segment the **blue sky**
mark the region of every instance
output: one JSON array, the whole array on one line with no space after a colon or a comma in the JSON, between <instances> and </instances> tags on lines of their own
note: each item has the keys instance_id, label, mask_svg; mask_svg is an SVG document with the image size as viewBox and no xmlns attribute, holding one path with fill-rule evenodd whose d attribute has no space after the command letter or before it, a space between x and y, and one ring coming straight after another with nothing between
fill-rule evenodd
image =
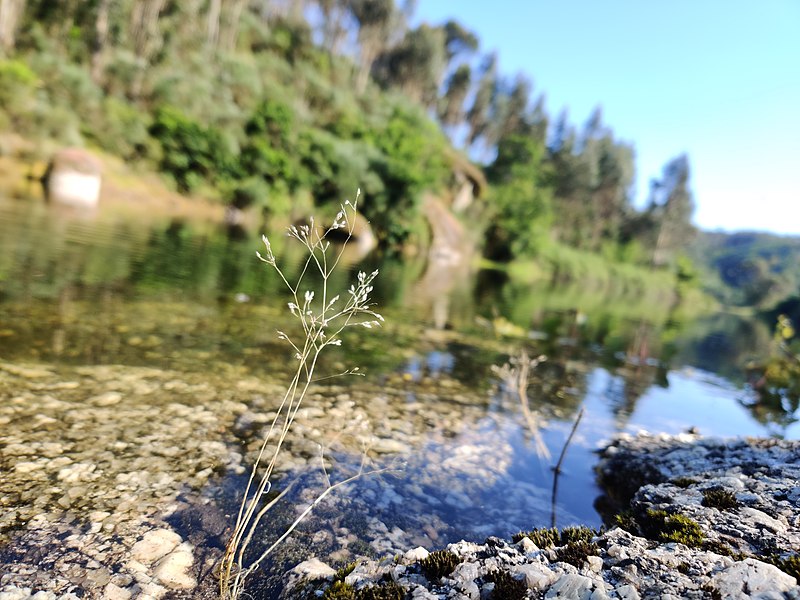
<instances>
[{"instance_id":1,"label":"blue sky","mask_svg":"<svg viewBox=\"0 0 800 600\"><path fill-rule=\"evenodd\" d=\"M634 144L637 153L637 203L643 203L651 177L659 176L664 163L681 152L688 152L692 168L692 187L697 207L693 220L702 228L732 230L753 229L800 234L800 0L676 0L656 2L644 0L418 0L416 19L438 24L453 17L480 36L482 52L498 51L501 73L510 77L521 71L533 79L536 93L545 93L547 109L553 118L566 107L573 123L581 127L595 106L602 106L605 121L618 137Z\"/></svg>"}]
</instances>

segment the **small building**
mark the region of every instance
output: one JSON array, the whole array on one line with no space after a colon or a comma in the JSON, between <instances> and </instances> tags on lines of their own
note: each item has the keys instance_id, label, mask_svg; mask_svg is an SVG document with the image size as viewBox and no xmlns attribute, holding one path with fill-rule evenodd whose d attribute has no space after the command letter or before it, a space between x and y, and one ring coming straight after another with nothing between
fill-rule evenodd
<instances>
[{"instance_id":1,"label":"small building","mask_svg":"<svg viewBox=\"0 0 800 600\"><path fill-rule=\"evenodd\" d=\"M99 202L102 173L102 164L100 160L86 150L79 148L67 148L57 152L51 160L43 177L43 182L46 198L50 202L88 208L96 206Z\"/></svg>"}]
</instances>

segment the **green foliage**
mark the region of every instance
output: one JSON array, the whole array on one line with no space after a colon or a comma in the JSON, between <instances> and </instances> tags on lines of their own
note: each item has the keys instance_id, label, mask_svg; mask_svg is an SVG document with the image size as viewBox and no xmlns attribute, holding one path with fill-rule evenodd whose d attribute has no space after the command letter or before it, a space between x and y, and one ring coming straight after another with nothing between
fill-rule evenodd
<instances>
[{"instance_id":1,"label":"green foliage","mask_svg":"<svg viewBox=\"0 0 800 600\"><path fill-rule=\"evenodd\" d=\"M334 581L344 581L347 576L352 573L356 566L356 562L353 561L344 565L337 570L334 575Z\"/></svg>"},{"instance_id":2,"label":"green foliage","mask_svg":"<svg viewBox=\"0 0 800 600\"><path fill-rule=\"evenodd\" d=\"M166 172L173 176L180 191L191 191L204 181L219 181L234 169L233 157L225 145L220 132L213 128L203 126L185 115L177 108L166 106L156 110L153 122L149 129L150 134L160 143L162 149L160 166Z\"/></svg>"},{"instance_id":3,"label":"green foliage","mask_svg":"<svg viewBox=\"0 0 800 600\"><path fill-rule=\"evenodd\" d=\"M508 571L497 570L492 572L487 575L487 580L495 584L494 590L491 597L494 600L522 600L526 598L528 589L525 579L517 579Z\"/></svg>"},{"instance_id":4,"label":"green foliage","mask_svg":"<svg viewBox=\"0 0 800 600\"><path fill-rule=\"evenodd\" d=\"M356 600L356 590L352 585L345 583L341 580L335 580L324 592L322 596L323 600Z\"/></svg>"},{"instance_id":5,"label":"green foliage","mask_svg":"<svg viewBox=\"0 0 800 600\"><path fill-rule=\"evenodd\" d=\"M702 502L703 506L715 508L722 510L730 510L735 508L740 505L734 494L728 490L720 489L703 490L703 498Z\"/></svg>"},{"instance_id":6,"label":"green foliage","mask_svg":"<svg viewBox=\"0 0 800 600\"><path fill-rule=\"evenodd\" d=\"M447 550L438 550L429 554L429 556L419 561L419 565L424 575L430 580L437 580L450 574L462 560L453 553Z\"/></svg>"},{"instance_id":7,"label":"green foliage","mask_svg":"<svg viewBox=\"0 0 800 600\"><path fill-rule=\"evenodd\" d=\"M614 515L613 520L614 525L632 534L638 535L639 527L635 515L632 510L628 509Z\"/></svg>"},{"instance_id":8,"label":"green foliage","mask_svg":"<svg viewBox=\"0 0 800 600\"><path fill-rule=\"evenodd\" d=\"M779 314L777 320L773 335L771 355L764 363L755 369L761 376L754 386L760 398L760 403L765 407L779 407L784 410L789 409L790 414L794 412L800 403L800 341L797 337L793 322L785 314Z\"/></svg>"},{"instance_id":9,"label":"green foliage","mask_svg":"<svg viewBox=\"0 0 800 600\"><path fill-rule=\"evenodd\" d=\"M488 172L489 178L493 185L493 191L489 199L494 215L491 226L488 230L486 255L490 258L499 260L536 255L549 238L548 232L553 218L552 192L545 182L548 177L548 168L544 163L545 148L541 143L528 136L513 135L499 141L497 157Z\"/></svg>"},{"instance_id":10,"label":"green foliage","mask_svg":"<svg viewBox=\"0 0 800 600\"><path fill-rule=\"evenodd\" d=\"M37 75L23 62L16 60L0 60L0 105L4 110L14 114L26 109L39 83Z\"/></svg>"},{"instance_id":11,"label":"green foliage","mask_svg":"<svg viewBox=\"0 0 800 600\"><path fill-rule=\"evenodd\" d=\"M800 237L780 236L765 233L743 232L731 234L702 232L687 250L702 274L702 285L726 304L753 306L764 309L774 309L783 300L797 295L800 284Z\"/></svg>"},{"instance_id":12,"label":"green foliage","mask_svg":"<svg viewBox=\"0 0 800 600\"><path fill-rule=\"evenodd\" d=\"M98 127L93 127L87 131L87 136L94 140L101 148L125 159L137 159L160 154L155 148L155 144L148 131L150 123L150 115L139 110L130 104L111 96L104 98L98 120Z\"/></svg>"},{"instance_id":13,"label":"green foliage","mask_svg":"<svg viewBox=\"0 0 800 600\"><path fill-rule=\"evenodd\" d=\"M579 526L575 527L567 527L561 530L561 544L575 542L583 542L587 543L592 542L593 539L599 535L599 532L586 526Z\"/></svg>"}]
</instances>

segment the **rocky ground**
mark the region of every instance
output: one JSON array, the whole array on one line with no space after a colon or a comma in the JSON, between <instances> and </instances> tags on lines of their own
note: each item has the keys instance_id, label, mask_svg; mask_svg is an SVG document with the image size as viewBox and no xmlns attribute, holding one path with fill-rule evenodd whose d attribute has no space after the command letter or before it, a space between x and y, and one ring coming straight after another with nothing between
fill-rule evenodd
<instances>
[{"instance_id":1,"label":"rocky ground","mask_svg":"<svg viewBox=\"0 0 800 600\"><path fill-rule=\"evenodd\" d=\"M759 598L763 599L800 598L798 553L800 549L800 443L774 440L714 440L686 434L677 437L644 435L620 438L603 450L597 473L614 501L629 506L617 519L619 525L601 534L582 530L556 532L534 531L515 542L489 537L484 543L458 542L432 554L421 546L385 562L368 561L357 564L350 574L337 574L316 559L297 566L287 598L318 595L322 589L327 598L394 598L472 600L539 598L589 599Z\"/></svg>"},{"instance_id":2,"label":"rocky ground","mask_svg":"<svg viewBox=\"0 0 800 600\"><path fill-rule=\"evenodd\" d=\"M0 362L0 600L98 598L214 598L217 583L212 570L219 560L246 473L283 390L280 385L222 365L201 373L116 365L74 367ZM313 553L337 564L363 556L388 556L419 544L433 546L454 539L455 524L475 522L474 537L508 519L508 512L488 510L479 524L468 509L475 500L476 480L487 490L502 488L519 500L516 520L527 523L537 506L547 507L545 494L528 484L511 489L507 471L513 450L493 435L501 417L486 416L485 397L447 378L428 391L424 382L390 381L379 387L326 386L311 393L299 415L278 467L285 473L308 473L307 485L300 485L274 520L288 522L318 494L321 453L333 479L347 477L356 467L365 448L372 464L394 468L377 477L362 478L354 487L331 496L280 550L279 564L293 566ZM411 475L422 464L435 464L424 477ZM442 500L433 495L450 480ZM445 390L450 401L436 403Z\"/></svg>"},{"instance_id":3,"label":"rocky ground","mask_svg":"<svg viewBox=\"0 0 800 600\"><path fill-rule=\"evenodd\" d=\"M799 445L780 441L715 441L692 436L620 438L603 451L598 472L608 495L605 504L609 512L631 506L619 519L623 526L599 535L547 538L534 531L519 541L497 539L449 544L458 530L477 541L508 523L548 523L548 499L541 487L508 478L514 450L504 441L511 413L487 410L485 396L446 378L427 391L424 383L385 381L379 388L328 387L314 391L299 416L280 468L318 478L321 449L333 479L346 476L359 460L358 449L366 447L372 464L391 467L402 457L398 471L364 479L314 510L314 517L281 548L272 578L256 582L254 597L269 597L284 585L283 567L295 567L285 598L327 593L329 598L371 598L360 589L393 581L414 598L747 598L800 598L794 577L800 543ZM214 570L226 538L243 477L282 387L224 366L200 374L127 366L61 367L0 363L0 600L215 598ZM315 498L320 482L306 481L273 520L289 519ZM342 597L328 592L335 567L353 561L358 565L339 586ZM490 499L502 491L517 510L495 510ZM432 549L446 547L454 556L434 554L426 571L420 564Z\"/></svg>"}]
</instances>

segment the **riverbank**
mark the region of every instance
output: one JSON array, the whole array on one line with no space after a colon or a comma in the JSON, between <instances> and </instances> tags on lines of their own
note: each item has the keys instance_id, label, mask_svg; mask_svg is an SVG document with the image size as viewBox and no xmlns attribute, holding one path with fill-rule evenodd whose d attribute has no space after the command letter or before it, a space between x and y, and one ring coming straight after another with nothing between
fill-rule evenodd
<instances>
[{"instance_id":1,"label":"riverbank","mask_svg":"<svg viewBox=\"0 0 800 600\"><path fill-rule=\"evenodd\" d=\"M552 530L536 530L515 537L516 542L489 537L483 544L461 541L431 555L425 548L413 549L389 562L360 563L325 594L331 599L369 597L470 600L532 598L597 599L758 598L799 598L797 553L800 549L800 443L775 440L719 440L687 434L677 436L645 435L620 437L602 451L597 473L612 502L629 506L614 519L618 525L602 534L585 529L564 529L559 536ZM313 562L300 565L294 571L294 587L287 598L328 588L327 584L308 584L307 573L334 578L333 571ZM360 589L373 589L369 596Z\"/></svg>"}]
</instances>

